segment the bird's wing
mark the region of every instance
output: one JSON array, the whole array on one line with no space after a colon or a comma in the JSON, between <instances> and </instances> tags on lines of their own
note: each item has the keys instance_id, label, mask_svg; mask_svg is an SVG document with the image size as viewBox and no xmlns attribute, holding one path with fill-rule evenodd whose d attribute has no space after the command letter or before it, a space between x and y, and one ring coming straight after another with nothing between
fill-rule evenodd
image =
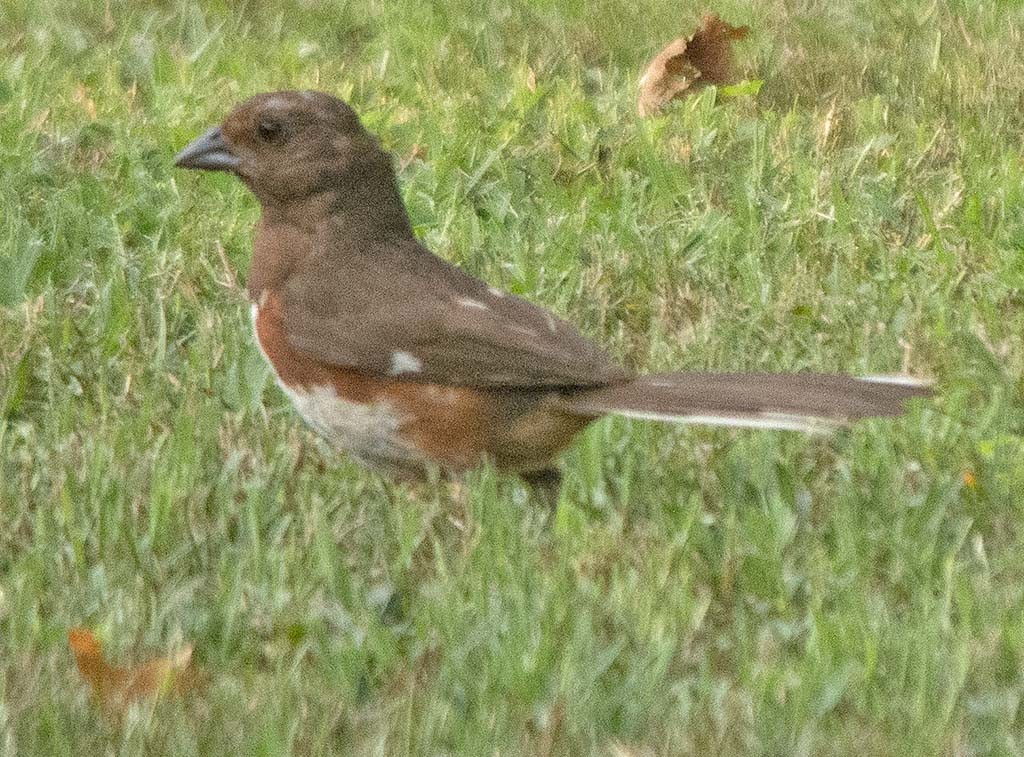
<instances>
[{"instance_id":1,"label":"bird's wing","mask_svg":"<svg viewBox=\"0 0 1024 757\"><path fill-rule=\"evenodd\" d=\"M372 374L424 382L477 387L595 387L623 380L627 373L568 323L522 299L498 291L436 257L415 242L408 240L357 250L339 250L336 244L315 254L284 286L284 327L290 345L318 360Z\"/></svg>"}]
</instances>

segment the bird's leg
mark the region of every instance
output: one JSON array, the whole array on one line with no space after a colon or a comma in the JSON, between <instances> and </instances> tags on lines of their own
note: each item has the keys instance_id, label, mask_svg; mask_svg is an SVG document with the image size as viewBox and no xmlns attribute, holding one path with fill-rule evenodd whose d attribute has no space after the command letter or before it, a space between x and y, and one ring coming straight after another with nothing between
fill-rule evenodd
<instances>
[{"instance_id":1,"label":"bird's leg","mask_svg":"<svg viewBox=\"0 0 1024 757\"><path fill-rule=\"evenodd\" d=\"M553 512L558 502L561 489L562 473L558 468L551 467L543 469L519 473L521 477L527 485L531 493L544 503L549 510Z\"/></svg>"}]
</instances>

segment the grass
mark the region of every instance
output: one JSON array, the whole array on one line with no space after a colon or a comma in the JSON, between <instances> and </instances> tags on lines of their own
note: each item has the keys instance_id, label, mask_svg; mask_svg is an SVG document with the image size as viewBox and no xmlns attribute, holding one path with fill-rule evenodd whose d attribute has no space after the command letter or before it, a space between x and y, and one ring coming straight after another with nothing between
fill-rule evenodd
<instances>
[{"instance_id":1,"label":"grass","mask_svg":"<svg viewBox=\"0 0 1024 757\"><path fill-rule=\"evenodd\" d=\"M410 0L270 3L4 0L0 51L0 751L4 754L549 754L1008 755L1024 753L1024 339L1024 98L1021 5L1005 0L720 1L715 9L754 30L738 51L745 77L765 82L757 97L703 93L646 122L634 118L635 79L657 47L692 25L704 6L679 2ZM173 171L172 154L246 95L279 87L318 87L348 98L402 163L401 182L417 232L433 249L493 283L558 310L636 369L819 369L866 373L903 369L937 378L940 395L897 422L867 422L831 438L659 426L611 419L592 427L566 457L567 492L549 526L515 483L484 469L462 491L396 489L323 450L295 418L252 347L243 285L256 206L237 181ZM64 635L77 624L94 628L115 661L132 661L191 642L209 684L199 695L135 707L120 723L102 718L77 674Z\"/></svg>"}]
</instances>

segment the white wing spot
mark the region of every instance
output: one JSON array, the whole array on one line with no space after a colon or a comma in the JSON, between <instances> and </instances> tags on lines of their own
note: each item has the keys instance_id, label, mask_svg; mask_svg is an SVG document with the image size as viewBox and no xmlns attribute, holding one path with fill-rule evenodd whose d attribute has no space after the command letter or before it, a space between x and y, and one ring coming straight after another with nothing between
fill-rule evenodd
<instances>
[{"instance_id":1,"label":"white wing spot","mask_svg":"<svg viewBox=\"0 0 1024 757\"><path fill-rule=\"evenodd\" d=\"M454 388L448 387L443 387L435 385L428 385L426 389L427 395L433 400L453 403L459 398L459 394Z\"/></svg>"},{"instance_id":2,"label":"white wing spot","mask_svg":"<svg viewBox=\"0 0 1024 757\"><path fill-rule=\"evenodd\" d=\"M412 354L404 351L394 351L391 356L390 375L399 375L405 373L418 373L422 368L422 362Z\"/></svg>"},{"instance_id":3,"label":"white wing spot","mask_svg":"<svg viewBox=\"0 0 1024 757\"><path fill-rule=\"evenodd\" d=\"M487 291L492 296L496 298L501 298L505 296L505 292L501 290L494 287L489 287Z\"/></svg>"},{"instance_id":4,"label":"white wing spot","mask_svg":"<svg viewBox=\"0 0 1024 757\"><path fill-rule=\"evenodd\" d=\"M459 298L457 301L459 305L469 308L473 308L485 310L489 309L488 305L478 300L471 298Z\"/></svg>"}]
</instances>

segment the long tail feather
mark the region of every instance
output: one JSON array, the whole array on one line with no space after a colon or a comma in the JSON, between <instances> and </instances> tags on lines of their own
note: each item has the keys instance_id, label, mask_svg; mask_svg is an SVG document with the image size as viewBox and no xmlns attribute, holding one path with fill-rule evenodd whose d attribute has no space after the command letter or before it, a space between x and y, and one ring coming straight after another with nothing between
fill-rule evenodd
<instances>
[{"instance_id":1,"label":"long tail feather","mask_svg":"<svg viewBox=\"0 0 1024 757\"><path fill-rule=\"evenodd\" d=\"M871 376L860 378L841 375L805 373L787 374L759 373L673 373L642 376L630 382L580 392L564 399L563 406L572 413L597 416L609 413L659 421L796 430L809 432L828 431L848 421L867 417L900 415L909 398L930 396L931 391L927 382L905 376Z\"/></svg>"}]
</instances>

